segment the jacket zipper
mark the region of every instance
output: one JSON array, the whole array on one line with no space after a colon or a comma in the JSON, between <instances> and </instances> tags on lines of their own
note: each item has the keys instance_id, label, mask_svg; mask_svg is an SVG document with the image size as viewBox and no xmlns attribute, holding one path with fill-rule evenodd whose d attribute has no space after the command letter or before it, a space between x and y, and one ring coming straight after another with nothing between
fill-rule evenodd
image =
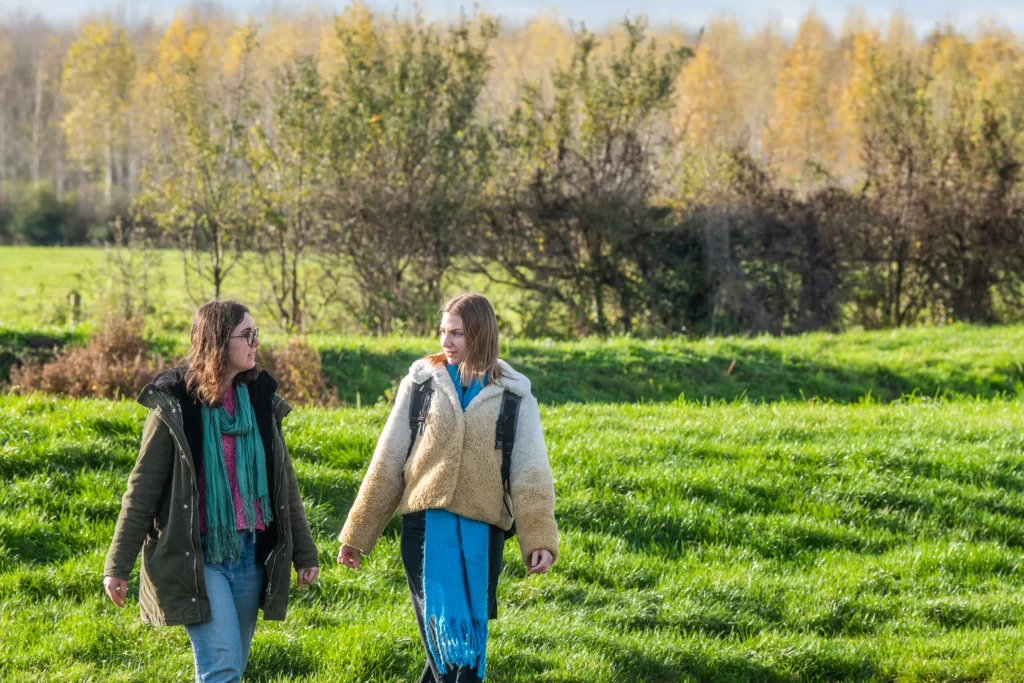
<instances>
[{"instance_id":1,"label":"jacket zipper","mask_svg":"<svg viewBox=\"0 0 1024 683\"><path fill-rule=\"evenodd\" d=\"M267 572L267 584L265 605L270 602L271 591L273 583L273 578L277 557L281 548L281 532L279 532L279 541L277 545L271 552L265 564L268 567ZM283 457L275 464L275 469L278 473L276 490L275 495L275 503L279 502L281 498L280 492L284 476L283 465ZM280 433L280 426L276 437L281 443L281 448L284 449L283 437ZM280 505L277 514L281 512ZM280 453L283 455L283 449Z\"/></svg>"},{"instance_id":2,"label":"jacket zipper","mask_svg":"<svg viewBox=\"0 0 1024 683\"><path fill-rule=\"evenodd\" d=\"M199 488L196 482L196 478L191 476L191 472L186 464L185 469L191 479L191 487L196 495L196 497L189 496L188 517L188 547L191 548L191 558L193 558L193 584L196 588L196 599L199 600L199 556L196 555L196 541L193 537L193 531L196 527L196 502L199 498ZM174 409L183 420L184 415L181 411L181 404L176 397L174 400Z\"/></svg>"},{"instance_id":3,"label":"jacket zipper","mask_svg":"<svg viewBox=\"0 0 1024 683\"><path fill-rule=\"evenodd\" d=\"M190 528L189 539L193 564L193 576L195 593L198 601L199 594L198 579L198 557L196 554L193 535L195 520L195 502L198 498L197 487L194 476L191 475L191 471L186 464L186 471L191 477L191 481L193 493L197 493L195 497L190 497ZM178 416L183 416L180 404L177 398L174 398L174 405L172 408L172 412L176 411ZM184 460L184 451L182 451L182 456Z\"/></svg>"}]
</instances>

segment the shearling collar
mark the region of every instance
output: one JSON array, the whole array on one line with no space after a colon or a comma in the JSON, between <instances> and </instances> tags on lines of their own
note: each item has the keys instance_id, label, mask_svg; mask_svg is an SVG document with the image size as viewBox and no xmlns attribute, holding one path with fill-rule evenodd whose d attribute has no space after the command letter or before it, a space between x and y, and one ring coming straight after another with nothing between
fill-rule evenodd
<instances>
[{"instance_id":1,"label":"shearling collar","mask_svg":"<svg viewBox=\"0 0 1024 683\"><path fill-rule=\"evenodd\" d=\"M529 397L531 393L531 384L528 378L515 370L506 362L499 359L498 363L502 371L502 377L500 382L490 383L482 389L478 395L474 397L467 410L477 404L483 402L493 395L500 394L506 389L522 397ZM411 367L409 373L413 381L417 384L432 378L435 389L441 391L461 411L461 404L453 386L445 365L433 365L427 357L416 361Z\"/></svg>"}]
</instances>

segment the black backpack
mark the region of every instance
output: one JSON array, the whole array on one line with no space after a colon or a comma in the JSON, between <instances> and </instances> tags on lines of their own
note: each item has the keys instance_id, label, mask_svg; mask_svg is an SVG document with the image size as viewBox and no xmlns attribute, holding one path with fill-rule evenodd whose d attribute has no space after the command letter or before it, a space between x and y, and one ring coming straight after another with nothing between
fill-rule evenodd
<instances>
[{"instance_id":1,"label":"black backpack","mask_svg":"<svg viewBox=\"0 0 1024 683\"><path fill-rule=\"evenodd\" d=\"M510 477L511 459L514 445L518 413L521 397L505 389L503 394L501 410L496 423L496 435L495 448L502 452L501 472L503 492L510 497ZM409 424L411 432L411 438L406 460L410 457L416 439L424 430L426 417L434 391L432 382L429 378L423 382L414 384L409 413ZM503 531L506 540L517 534L514 520L509 530ZM508 499L503 497L503 502L510 515L513 514L508 504Z\"/></svg>"}]
</instances>

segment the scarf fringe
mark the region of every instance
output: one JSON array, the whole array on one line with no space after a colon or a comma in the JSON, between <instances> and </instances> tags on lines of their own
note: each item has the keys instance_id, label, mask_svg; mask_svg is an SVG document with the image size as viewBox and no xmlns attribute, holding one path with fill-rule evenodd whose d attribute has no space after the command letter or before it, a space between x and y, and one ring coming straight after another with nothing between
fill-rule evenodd
<instances>
[{"instance_id":1,"label":"scarf fringe","mask_svg":"<svg viewBox=\"0 0 1024 683\"><path fill-rule=\"evenodd\" d=\"M206 539L207 549L204 561L214 563L234 562L240 559L240 551L237 539L237 533L235 529L221 526L213 527L207 525Z\"/></svg>"},{"instance_id":2,"label":"scarf fringe","mask_svg":"<svg viewBox=\"0 0 1024 683\"><path fill-rule=\"evenodd\" d=\"M427 639L430 653L441 672L446 671L448 666L457 667L476 667L481 674L485 670L484 661L487 639L486 625L475 620L470 624L463 620L431 617L427 623Z\"/></svg>"}]
</instances>

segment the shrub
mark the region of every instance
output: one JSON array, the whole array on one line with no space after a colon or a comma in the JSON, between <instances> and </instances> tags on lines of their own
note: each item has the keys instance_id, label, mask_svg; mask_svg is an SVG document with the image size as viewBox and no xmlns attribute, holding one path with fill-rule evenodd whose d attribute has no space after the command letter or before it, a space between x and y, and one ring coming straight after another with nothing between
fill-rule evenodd
<instances>
[{"instance_id":1,"label":"shrub","mask_svg":"<svg viewBox=\"0 0 1024 683\"><path fill-rule=\"evenodd\" d=\"M85 347L68 347L58 352L54 360L47 363L37 360L30 360L10 370L11 390L18 393L34 391L78 397L117 398L133 398L158 373L168 365L162 356L149 354L150 345L142 336L142 319L111 320L100 333L91 339Z\"/></svg>"},{"instance_id":2,"label":"shrub","mask_svg":"<svg viewBox=\"0 0 1024 683\"><path fill-rule=\"evenodd\" d=\"M261 346L259 350L260 363L279 381L279 393L294 405L338 406L337 390L330 386L328 380L323 371L321 357L317 350L310 346L306 337L291 337L283 347Z\"/></svg>"},{"instance_id":3,"label":"shrub","mask_svg":"<svg viewBox=\"0 0 1024 683\"><path fill-rule=\"evenodd\" d=\"M157 352L157 346L142 336L143 323L141 318L127 319L113 319L83 347L69 346L53 352L54 346L45 347L46 354L24 354L20 358L10 357L10 388L13 393L25 393L33 391L77 397L116 398L134 398L155 375L170 365L166 357ZM323 370L320 354L302 337L293 337L282 347L261 346L259 352L260 363L279 381L279 392L295 405L339 406L337 390L331 386Z\"/></svg>"}]
</instances>

